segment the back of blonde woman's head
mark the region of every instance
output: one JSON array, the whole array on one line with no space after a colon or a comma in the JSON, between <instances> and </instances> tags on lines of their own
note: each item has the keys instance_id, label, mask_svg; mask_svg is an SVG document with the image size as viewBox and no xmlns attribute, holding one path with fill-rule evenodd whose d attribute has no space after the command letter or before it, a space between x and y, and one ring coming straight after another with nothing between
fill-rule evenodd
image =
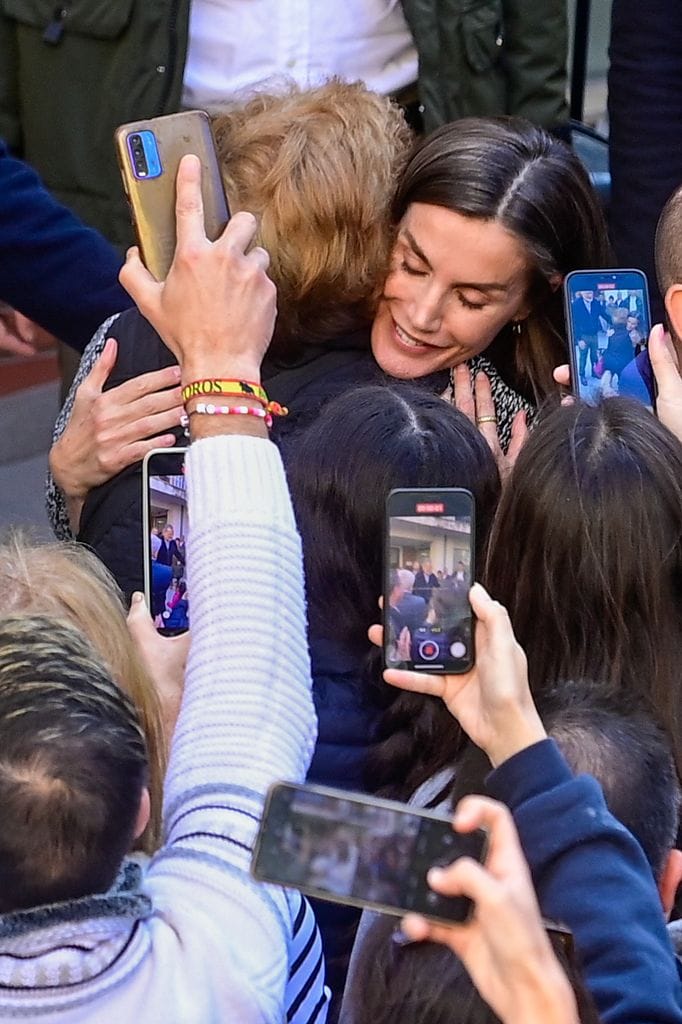
<instances>
[{"instance_id":1,"label":"back of blonde woman's head","mask_svg":"<svg viewBox=\"0 0 682 1024\"><path fill-rule=\"evenodd\" d=\"M281 351L293 351L305 340L324 340L359 327L371 317L378 282L382 281L391 241L390 206L397 178L406 160L411 137L401 110L389 99L369 91L360 83L345 83L335 79L307 91L291 85L279 94L258 93L240 107L214 117L213 125L231 209L248 209L260 218L260 242L271 255L270 273L278 288L278 319L273 343Z\"/></svg>"},{"instance_id":2,"label":"back of blonde woman's head","mask_svg":"<svg viewBox=\"0 0 682 1024\"><path fill-rule=\"evenodd\" d=\"M141 844L146 852L152 852L160 843L162 790L166 764L166 749L159 703L153 684L142 663L128 631L123 596L114 579L95 555L81 545L63 542L35 543L15 533L0 543L0 615L23 613L52 616L72 625L87 637L116 681L134 702L144 729L148 745L152 814Z\"/></svg>"}]
</instances>

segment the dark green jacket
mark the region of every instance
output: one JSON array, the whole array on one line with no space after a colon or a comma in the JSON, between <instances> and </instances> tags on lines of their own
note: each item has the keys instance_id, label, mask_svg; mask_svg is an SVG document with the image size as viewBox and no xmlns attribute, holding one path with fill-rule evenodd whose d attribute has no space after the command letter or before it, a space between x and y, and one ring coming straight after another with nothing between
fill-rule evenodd
<instances>
[{"instance_id":1,"label":"dark green jacket","mask_svg":"<svg viewBox=\"0 0 682 1024\"><path fill-rule=\"evenodd\" d=\"M186 52L190 0L0 0L0 137L39 171L48 187L88 223L98 228L121 248L132 241L128 212L124 201L112 143L113 130L122 123L179 109ZM420 54L420 86L428 128L466 114L518 113L548 125L566 115L563 98L566 44L565 0L401 0Z\"/></svg>"},{"instance_id":2,"label":"dark green jacket","mask_svg":"<svg viewBox=\"0 0 682 1024\"><path fill-rule=\"evenodd\" d=\"M88 223L96 227L122 248L132 241L129 214L124 200L112 139L114 129L123 122L177 110L180 100L188 30L189 0L0 0L0 137L39 171L48 187Z\"/></svg>"},{"instance_id":3,"label":"dark green jacket","mask_svg":"<svg viewBox=\"0 0 682 1024\"><path fill-rule=\"evenodd\" d=\"M427 131L460 117L506 114L521 116L548 127L566 120L568 116L566 98L566 70L568 41L566 0L402 0L402 6L419 52L419 89Z\"/></svg>"}]
</instances>

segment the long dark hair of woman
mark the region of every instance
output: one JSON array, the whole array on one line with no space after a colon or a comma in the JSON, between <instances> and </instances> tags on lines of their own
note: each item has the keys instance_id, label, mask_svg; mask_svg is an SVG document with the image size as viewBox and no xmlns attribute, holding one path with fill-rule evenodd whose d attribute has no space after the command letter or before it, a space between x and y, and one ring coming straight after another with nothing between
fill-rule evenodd
<instances>
[{"instance_id":1,"label":"long dark hair of woman","mask_svg":"<svg viewBox=\"0 0 682 1024\"><path fill-rule=\"evenodd\" d=\"M682 762L680 719L682 628L682 444L638 403L613 397L595 408L580 404L554 411L535 429L520 455L501 500L490 540L485 582L493 596L508 608L517 638L527 654L531 687L542 708L542 690L563 678L591 679L600 686L643 697L670 733L679 772Z\"/></svg>"}]
</instances>

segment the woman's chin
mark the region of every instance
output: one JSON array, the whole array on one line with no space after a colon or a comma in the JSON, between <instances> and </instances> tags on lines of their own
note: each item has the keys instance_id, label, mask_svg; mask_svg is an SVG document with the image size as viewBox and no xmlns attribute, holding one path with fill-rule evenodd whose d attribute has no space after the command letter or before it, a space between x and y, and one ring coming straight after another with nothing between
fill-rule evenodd
<instances>
[{"instance_id":1,"label":"woman's chin","mask_svg":"<svg viewBox=\"0 0 682 1024\"><path fill-rule=\"evenodd\" d=\"M432 347L428 347L409 349L405 344L398 346L384 339L372 338L372 349L374 357L379 366L387 375L400 380L408 380L426 376L442 368L442 360Z\"/></svg>"}]
</instances>

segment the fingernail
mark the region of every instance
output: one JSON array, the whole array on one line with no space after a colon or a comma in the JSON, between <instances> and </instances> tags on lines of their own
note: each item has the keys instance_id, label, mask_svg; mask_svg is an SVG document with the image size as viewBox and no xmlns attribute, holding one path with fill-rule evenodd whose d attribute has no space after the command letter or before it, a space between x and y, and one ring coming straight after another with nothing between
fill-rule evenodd
<instances>
[{"instance_id":1,"label":"fingernail","mask_svg":"<svg viewBox=\"0 0 682 1024\"><path fill-rule=\"evenodd\" d=\"M173 369L173 374L176 380L180 380L181 378L181 370L179 366L174 366Z\"/></svg>"},{"instance_id":2,"label":"fingernail","mask_svg":"<svg viewBox=\"0 0 682 1024\"><path fill-rule=\"evenodd\" d=\"M144 600L144 595L140 592L134 592L131 599L131 604L138 604Z\"/></svg>"},{"instance_id":3,"label":"fingernail","mask_svg":"<svg viewBox=\"0 0 682 1024\"><path fill-rule=\"evenodd\" d=\"M444 874L443 869L438 867L432 867L427 873L427 880L429 884L438 884L441 880Z\"/></svg>"}]
</instances>

